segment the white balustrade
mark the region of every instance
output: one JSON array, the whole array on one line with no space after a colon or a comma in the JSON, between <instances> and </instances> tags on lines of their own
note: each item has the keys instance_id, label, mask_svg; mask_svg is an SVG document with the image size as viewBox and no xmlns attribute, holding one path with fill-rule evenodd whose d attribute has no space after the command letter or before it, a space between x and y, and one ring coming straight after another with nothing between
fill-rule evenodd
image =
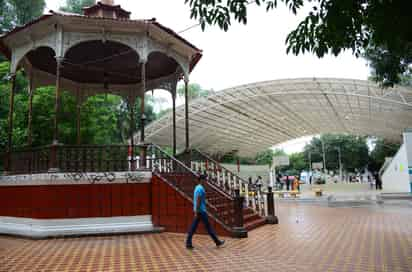
<instances>
[{"instance_id":1,"label":"white balustrade","mask_svg":"<svg viewBox=\"0 0 412 272\"><path fill-rule=\"evenodd\" d=\"M247 205L245 206L249 207L250 206L249 201L249 192L247 184L245 184L245 198Z\"/></svg>"},{"instance_id":2,"label":"white balustrade","mask_svg":"<svg viewBox=\"0 0 412 272\"><path fill-rule=\"evenodd\" d=\"M264 214L262 215L267 216L268 214L268 210L267 197L267 193L264 193L263 196L263 201L264 199L263 203L264 209L263 208Z\"/></svg>"}]
</instances>

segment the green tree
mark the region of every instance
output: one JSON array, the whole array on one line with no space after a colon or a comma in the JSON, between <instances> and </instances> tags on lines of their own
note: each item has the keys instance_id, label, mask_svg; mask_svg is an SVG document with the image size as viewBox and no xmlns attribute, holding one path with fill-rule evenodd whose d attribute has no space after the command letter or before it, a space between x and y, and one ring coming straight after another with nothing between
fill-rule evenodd
<instances>
[{"instance_id":1,"label":"green tree","mask_svg":"<svg viewBox=\"0 0 412 272\"><path fill-rule=\"evenodd\" d=\"M307 161L303 152L298 152L300 153L294 153L290 155L289 156L289 161L290 163L288 167L287 168L291 171L293 175L299 175L303 170L307 170L308 169L308 165Z\"/></svg>"},{"instance_id":2,"label":"green tree","mask_svg":"<svg viewBox=\"0 0 412 272\"><path fill-rule=\"evenodd\" d=\"M337 171L339 168L339 151L341 154L341 160L343 169L350 171L355 171L355 168L359 170L367 166L369 159L368 148L365 137L342 134L322 134L319 139L316 137L312 139L310 143L304 147L304 154L303 158L307 167L309 164L309 157L311 158L311 162L323 162L323 150L325 151L326 167L327 170L332 170ZM324 150L322 147L322 141L323 142Z\"/></svg>"},{"instance_id":3,"label":"green tree","mask_svg":"<svg viewBox=\"0 0 412 272\"><path fill-rule=\"evenodd\" d=\"M274 149L269 149L258 153L255 158L255 163L259 165L272 165L272 161L274 156L283 156L287 154L281 149L277 149L273 150Z\"/></svg>"},{"instance_id":4,"label":"green tree","mask_svg":"<svg viewBox=\"0 0 412 272\"><path fill-rule=\"evenodd\" d=\"M262 0L255 1L241 0L214 1L205 0L184 0L191 8L191 18L198 19L203 29L208 25L217 25L222 29L227 31L233 20L245 24L247 23L247 10L250 5L265 6L267 11L276 9L278 2L283 2L294 14L306 4L310 2L311 10L295 30L289 33L286 39L287 47L287 52L291 52L296 55L307 52L311 52L321 57L329 53L336 55L347 49L351 50L356 56L361 56L371 47L377 53L383 56L382 60L377 58L378 63L372 65L378 79L389 85L400 82L400 77L412 62L412 35L410 10L412 10L412 1L398 0L387 1L381 0L344 1L340 0Z\"/></svg>"},{"instance_id":5,"label":"green tree","mask_svg":"<svg viewBox=\"0 0 412 272\"><path fill-rule=\"evenodd\" d=\"M91 6L95 4L95 0L66 0L66 5L60 8L61 11L79 14L83 14L83 12L82 8Z\"/></svg>"},{"instance_id":6,"label":"green tree","mask_svg":"<svg viewBox=\"0 0 412 272\"><path fill-rule=\"evenodd\" d=\"M188 93L189 101L200 97L205 97L209 95L215 91L211 90L203 89L199 84L195 83L191 83L188 87ZM177 89L177 92L178 96L184 98L185 96L185 87L184 85L180 85Z\"/></svg>"},{"instance_id":7,"label":"green tree","mask_svg":"<svg viewBox=\"0 0 412 272\"><path fill-rule=\"evenodd\" d=\"M13 9L10 3L6 0L0 0L0 34L7 32L9 30L13 27L14 22L13 13Z\"/></svg>"},{"instance_id":8,"label":"green tree","mask_svg":"<svg viewBox=\"0 0 412 272\"><path fill-rule=\"evenodd\" d=\"M5 0L10 3L13 9L13 13L15 22L18 25L22 25L38 17L43 14L43 12L45 5L45 1L43 0L29 0L31 1L23 0Z\"/></svg>"},{"instance_id":9,"label":"green tree","mask_svg":"<svg viewBox=\"0 0 412 272\"><path fill-rule=\"evenodd\" d=\"M385 161L386 156L387 157L392 157L396 154L400 147L400 144L396 143L393 143L380 138L379 138L375 141L374 145L375 143L374 149L371 151L370 156L371 161L370 162L369 169L372 171L378 171L382 166Z\"/></svg>"}]
</instances>

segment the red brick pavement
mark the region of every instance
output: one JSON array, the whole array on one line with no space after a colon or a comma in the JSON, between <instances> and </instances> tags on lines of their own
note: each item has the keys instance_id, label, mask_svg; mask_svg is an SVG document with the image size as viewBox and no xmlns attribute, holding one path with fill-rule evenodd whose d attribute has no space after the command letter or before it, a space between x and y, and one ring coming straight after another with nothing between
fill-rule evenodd
<instances>
[{"instance_id":1,"label":"red brick pavement","mask_svg":"<svg viewBox=\"0 0 412 272\"><path fill-rule=\"evenodd\" d=\"M306 271L412 271L412 209L383 211L369 208L330 208L318 206L283 204L279 210L280 225L267 225L250 232L247 239L229 239L226 246L218 249L207 236L199 235L194 237L195 250L189 251L184 248L185 235L172 233L54 239L36 241L10 237L0 236L0 271Z\"/></svg>"}]
</instances>

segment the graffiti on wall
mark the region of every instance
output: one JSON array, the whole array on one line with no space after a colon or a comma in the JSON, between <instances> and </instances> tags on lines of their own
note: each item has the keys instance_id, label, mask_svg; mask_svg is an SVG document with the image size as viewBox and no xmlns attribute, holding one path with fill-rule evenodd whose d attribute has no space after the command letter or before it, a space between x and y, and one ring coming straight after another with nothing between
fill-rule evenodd
<instances>
[{"instance_id":1,"label":"graffiti on wall","mask_svg":"<svg viewBox=\"0 0 412 272\"><path fill-rule=\"evenodd\" d=\"M40 174L24 175L4 176L0 176L0 186L21 185L51 185L84 184L99 184L122 183L146 183L150 182L151 176L151 172L137 171L132 172L83 172L61 173L52 173Z\"/></svg>"}]
</instances>

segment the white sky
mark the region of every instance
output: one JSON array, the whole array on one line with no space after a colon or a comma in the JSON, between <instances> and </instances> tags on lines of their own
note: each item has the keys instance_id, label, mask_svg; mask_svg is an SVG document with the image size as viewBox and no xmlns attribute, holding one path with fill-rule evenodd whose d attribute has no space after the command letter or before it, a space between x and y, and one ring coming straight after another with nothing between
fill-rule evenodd
<instances>
[{"instance_id":1,"label":"white sky","mask_svg":"<svg viewBox=\"0 0 412 272\"><path fill-rule=\"evenodd\" d=\"M248 24L244 26L234 22L227 33L215 27L209 27L204 33L199 26L180 34L203 51L203 57L192 73L190 80L199 84L204 88L213 89L217 91L238 85L267 80L306 77L335 77L340 78L367 79L369 72L365 60L356 58L348 51L336 57L330 55L320 59L310 54L296 56L286 53L285 39L288 33L293 30L307 13L303 12L295 16L279 3L279 7L275 10L267 13L264 7L256 7L251 4L248 15ZM156 18L158 22L178 32L198 23L190 18L190 12L188 6L184 4L184 0L115 0L115 4L120 4L123 8L132 12L132 19L145 19ZM46 0L47 9L57 10L59 6L64 4L65 0ZM158 92L158 96L165 96L165 93ZM299 148L293 148L293 152L300 151ZM164 107L171 105L171 99ZM295 146L301 146L305 144L295 144Z\"/></svg>"}]
</instances>

